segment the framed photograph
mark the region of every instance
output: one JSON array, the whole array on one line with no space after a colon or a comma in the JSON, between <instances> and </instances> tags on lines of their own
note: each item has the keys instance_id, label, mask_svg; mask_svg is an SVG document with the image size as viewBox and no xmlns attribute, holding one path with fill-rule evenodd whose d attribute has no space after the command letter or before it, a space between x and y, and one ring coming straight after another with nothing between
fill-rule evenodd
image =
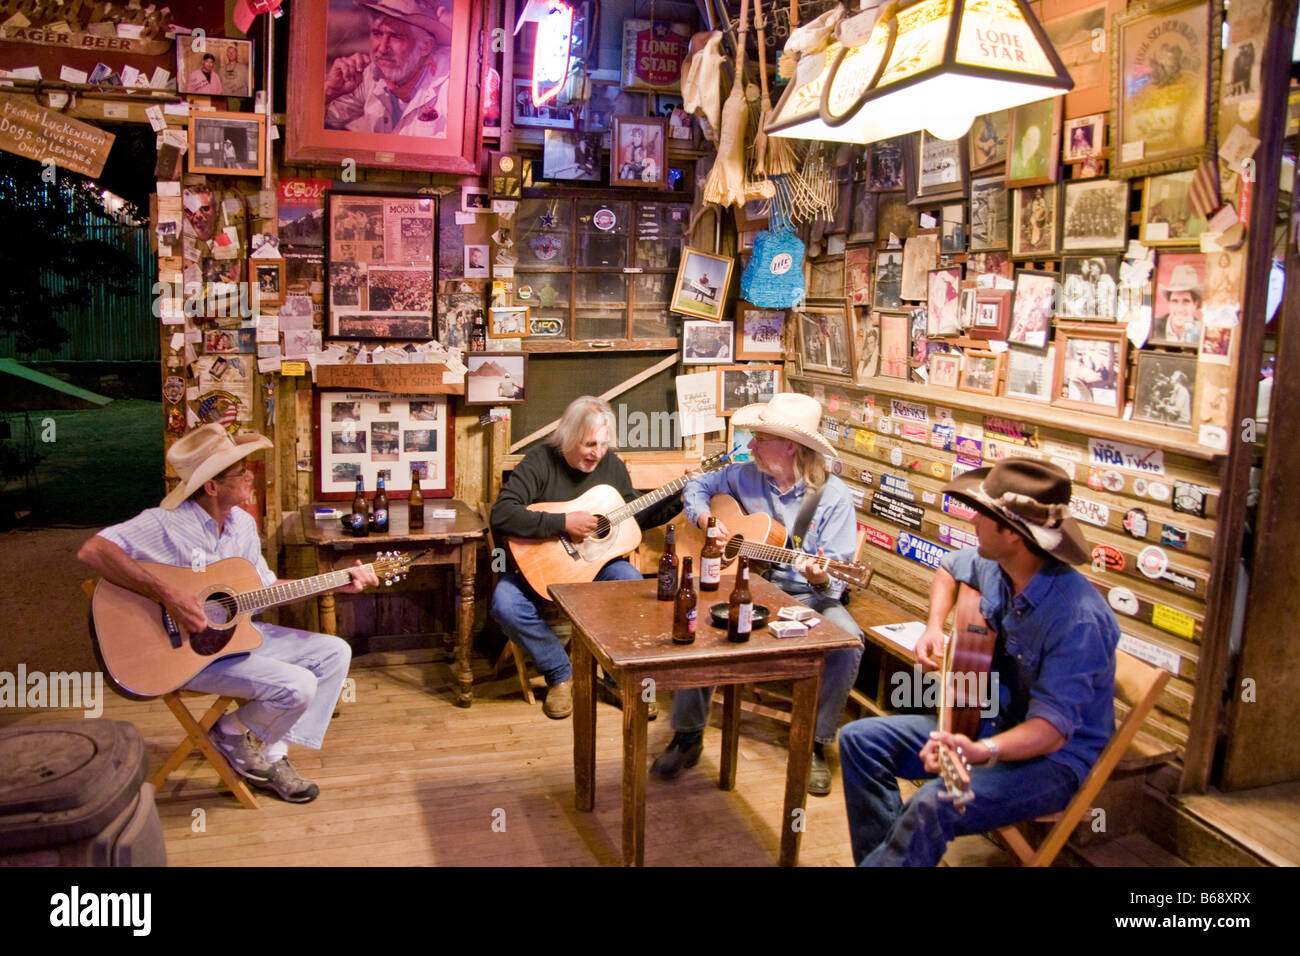
<instances>
[{"instance_id":1,"label":"framed photograph","mask_svg":"<svg viewBox=\"0 0 1300 956\"><path fill-rule=\"evenodd\" d=\"M854 246L846 249L844 260L844 269L845 275L844 288L845 296L854 305L869 305L871 301L871 248L867 246Z\"/></svg>"},{"instance_id":2,"label":"framed photograph","mask_svg":"<svg viewBox=\"0 0 1300 956\"><path fill-rule=\"evenodd\" d=\"M1113 17L1112 42L1111 174L1124 179L1196 167L1203 158L1213 155L1214 136L1211 127L1217 104L1222 6L1218 0L1149 0Z\"/></svg>"},{"instance_id":3,"label":"framed photograph","mask_svg":"<svg viewBox=\"0 0 1300 956\"><path fill-rule=\"evenodd\" d=\"M1156 292L1152 304L1153 321L1148 342L1154 345L1194 347L1200 343L1202 322L1201 310L1207 266L1205 254L1197 252L1159 254L1156 271Z\"/></svg>"},{"instance_id":4,"label":"framed photograph","mask_svg":"<svg viewBox=\"0 0 1300 956\"><path fill-rule=\"evenodd\" d=\"M1055 185L1016 189L1013 194L1013 212L1011 253L1013 257L1026 258L1052 258L1059 248L1060 204L1060 187Z\"/></svg>"},{"instance_id":5,"label":"framed photograph","mask_svg":"<svg viewBox=\"0 0 1300 956\"><path fill-rule=\"evenodd\" d=\"M1118 321L1118 283L1120 263L1120 256L1067 257L1063 258L1063 291L1060 306L1061 317L1068 321Z\"/></svg>"},{"instance_id":6,"label":"framed photograph","mask_svg":"<svg viewBox=\"0 0 1300 956\"><path fill-rule=\"evenodd\" d=\"M683 251L669 308L674 312L709 319L720 318L734 264L733 258L714 255L687 247Z\"/></svg>"},{"instance_id":7,"label":"framed photograph","mask_svg":"<svg viewBox=\"0 0 1300 956\"><path fill-rule=\"evenodd\" d=\"M628 116L616 116L613 121L612 142L610 154L610 186L636 186L657 189L666 188L666 123L663 118Z\"/></svg>"},{"instance_id":8,"label":"framed photograph","mask_svg":"<svg viewBox=\"0 0 1300 956\"><path fill-rule=\"evenodd\" d=\"M450 425L447 396L316 389L314 395L314 432L316 452L316 499L321 500L349 500L354 496L356 479L363 477L367 491L372 494L381 475L385 478L390 499L402 499L408 496L412 471L420 475L422 494L434 497L451 497L454 489L454 438Z\"/></svg>"},{"instance_id":9,"label":"framed photograph","mask_svg":"<svg viewBox=\"0 0 1300 956\"><path fill-rule=\"evenodd\" d=\"M965 206L962 202L943 206L941 212L941 234L940 251L945 254L965 253L966 244Z\"/></svg>"},{"instance_id":10,"label":"framed photograph","mask_svg":"<svg viewBox=\"0 0 1300 956\"><path fill-rule=\"evenodd\" d=\"M491 338L519 338L528 334L529 322L529 308L525 306L489 307L489 319L486 329L486 337Z\"/></svg>"},{"instance_id":11,"label":"framed photograph","mask_svg":"<svg viewBox=\"0 0 1300 956\"><path fill-rule=\"evenodd\" d=\"M940 238L937 231L910 237L904 244L900 295L903 300L926 301L928 294L928 272L938 266L939 242Z\"/></svg>"},{"instance_id":12,"label":"framed photograph","mask_svg":"<svg viewBox=\"0 0 1300 956\"><path fill-rule=\"evenodd\" d=\"M1129 210L1129 185L1127 180L1098 179L1067 182L1064 186L1064 211L1062 231L1062 249L1066 251L1076 250L1121 251L1126 248Z\"/></svg>"},{"instance_id":13,"label":"framed photograph","mask_svg":"<svg viewBox=\"0 0 1300 956\"><path fill-rule=\"evenodd\" d=\"M881 251L877 253L875 281L871 305L879 309L899 309L902 304L900 295L903 266L903 251Z\"/></svg>"},{"instance_id":14,"label":"framed photograph","mask_svg":"<svg viewBox=\"0 0 1300 956\"><path fill-rule=\"evenodd\" d=\"M607 132L612 130L614 117L620 114L642 116L647 114L647 93L622 90L617 82L596 80L592 82L590 98L583 107L583 128L589 131ZM531 90L529 89L528 100L531 106Z\"/></svg>"},{"instance_id":15,"label":"framed photograph","mask_svg":"<svg viewBox=\"0 0 1300 956\"><path fill-rule=\"evenodd\" d=\"M543 166L543 178L576 181L599 181L603 156L602 142L604 133L587 131L581 132L549 129L544 131Z\"/></svg>"},{"instance_id":16,"label":"framed photograph","mask_svg":"<svg viewBox=\"0 0 1300 956\"><path fill-rule=\"evenodd\" d=\"M973 314L970 326L970 337L981 340L1004 340L1008 339L1010 320L1012 309L1012 290L1007 289L978 288L973 291Z\"/></svg>"},{"instance_id":17,"label":"framed photograph","mask_svg":"<svg viewBox=\"0 0 1300 956\"><path fill-rule=\"evenodd\" d=\"M515 125L521 127L547 128L568 130L576 127L575 108L562 93L540 105L533 104L531 78L515 76L512 86L512 112Z\"/></svg>"},{"instance_id":18,"label":"framed photograph","mask_svg":"<svg viewBox=\"0 0 1300 956\"><path fill-rule=\"evenodd\" d=\"M906 139L906 183L910 204L932 203L936 200L964 198L968 190L968 154L964 137L953 140L940 140L923 130Z\"/></svg>"},{"instance_id":19,"label":"framed photograph","mask_svg":"<svg viewBox=\"0 0 1300 956\"><path fill-rule=\"evenodd\" d=\"M464 404L475 405L523 404L526 398L527 352L493 352L467 352L463 358L467 368Z\"/></svg>"},{"instance_id":20,"label":"framed photograph","mask_svg":"<svg viewBox=\"0 0 1300 956\"><path fill-rule=\"evenodd\" d=\"M867 180L870 190L877 192L886 192L902 190L905 184L903 140L898 138L869 144L868 149L868 167Z\"/></svg>"},{"instance_id":21,"label":"framed photograph","mask_svg":"<svg viewBox=\"0 0 1300 956\"><path fill-rule=\"evenodd\" d=\"M1058 179L1060 151L1059 137L1062 121L1063 102L1060 96L1015 107L1011 110L1008 132L1008 155L1006 181L1008 187L1019 187L1054 184Z\"/></svg>"},{"instance_id":22,"label":"framed photograph","mask_svg":"<svg viewBox=\"0 0 1300 956\"><path fill-rule=\"evenodd\" d=\"M857 182L852 184L853 204L849 220L849 230L848 241L853 242L870 242L876 238L877 226L877 197L866 182Z\"/></svg>"},{"instance_id":23,"label":"framed photograph","mask_svg":"<svg viewBox=\"0 0 1300 956\"><path fill-rule=\"evenodd\" d=\"M971 212L970 235L970 248L972 252L990 250L1008 249L1009 243L1009 192L1001 175L972 179L970 202Z\"/></svg>"},{"instance_id":24,"label":"framed photograph","mask_svg":"<svg viewBox=\"0 0 1300 956\"><path fill-rule=\"evenodd\" d=\"M1014 273L1014 265L1007 252L974 252L967 257L967 265L968 275L974 276L987 275L997 276L1012 281Z\"/></svg>"},{"instance_id":25,"label":"framed photograph","mask_svg":"<svg viewBox=\"0 0 1300 956\"><path fill-rule=\"evenodd\" d=\"M1226 365L1231 363L1234 327L1203 325L1202 334L1198 355L1199 361L1203 363Z\"/></svg>"},{"instance_id":26,"label":"framed photograph","mask_svg":"<svg viewBox=\"0 0 1300 956\"><path fill-rule=\"evenodd\" d=\"M717 385L718 403L717 413L722 416L729 416L745 405L770 401L780 390L781 366L774 364L761 365L736 365L719 368Z\"/></svg>"},{"instance_id":27,"label":"framed photograph","mask_svg":"<svg viewBox=\"0 0 1300 956\"><path fill-rule=\"evenodd\" d=\"M461 211L475 213L491 213L491 202L486 188L477 186L461 186Z\"/></svg>"},{"instance_id":28,"label":"framed photograph","mask_svg":"<svg viewBox=\"0 0 1300 956\"><path fill-rule=\"evenodd\" d=\"M190 119L188 168L191 173L262 176L265 169L265 116L261 114L248 114L207 111L193 113Z\"/></svg>"},{"instance_id":29,"label":"framed photograph","mask_svg":"<svg viewBox=\"0 0 1300 956\"><path fill-rule=\"evenodd\" d=\"M880 363L879 374L884 377L906 380L910 379L910 342L909 338L910 318L908 314L899 312L880 312Z\"/></svg>"},{"instance_id":30,"label":"framed photograph","mask_svg":"<svg viewBox=\"0 0 1300 956\"><path fill-rule=\"evenodd\" d=\"M1062 325L1057 326L1055 345L1056 366L1054 376L1055 384L1051 404L1119 417L1124 406L1127 339L1123 328L1088 325Z\"/></svg>"},{"instance_id":31,"label":"framed photograph","mask_svg":"<svg viewBox=\"0 0 1300 956\"><path fill-rule=\"evenodd\" d=\"M734 324L729 321L720 321L684 319L682 323L682 361L684 365L713 365L733 362L733 345Z\"/></svg>"},{"instance_id":32,"label":"framed photograph","mask_svg":"<svg viewBox=\"0 0 1300 956\"><path fill-rule=\"evenodd\" d=\"M762 309L740 299L736 306L736 329L738 334L735 346L735 358L739 360L782 361L785 357L782 344L786 317L786 311Z\"/></svg>"},{"instance_id":33,"label":"framed photograph","mask_svg":"<svg viewBox=\"0 0 1300 956\"><path fill-rule=\"evenodd\" d=\"M249 269L258 305L278 305L282 302L285 285L285 263L283 259L263 259L249 259Z\"/></svg>"},{"instance_id":34,"label":"framed photograph","mask_svg":"<svg viewBox=\"0 0 1300 956\"><path fill-rule=\"evenodd\" d=\"M180 93L187 94L248 98L253 95L253 45L252 41L206 36L201 39L182 34L176 37L177 73L177 88Z\"/></svg>"},{"instance_id":35,"label":"framed photograph","mask_svg":"<svg viewBox=\"0 0 1300 956\"><path fill-rule=\"evenodd\" d=\"M1028 401L1049 402L1052 397L1052 388L1055 369L1055 350L1051 346L1044 352L1010 347L1006 352L1005 379L1002 393L1005 397Z\"/></svg>"},{"instance_id":36,"label":"framed photograph","mask_svg":"<svg viewBox=\"0 0 1300 956\"><path fill-rule=\"evenodd\" d=\"M481 116L480 94L494 58L484 54L491 40L483 25L484 5L474 0L445 0L439 4L407 5L408 14L388 13L347 0L323 0L315 4L297 4L291 12L288 73L296 78L288 88L286 162L333 167L349 159L358 165L467 174L480 174ZM384 96L392 83L412 90L408 101ZM408 50L404 61L385 64L399 45Z\"/></svg>"},{"instance_id":37,"label":"framed photograph","mask_svg":"<svg viewBox=\"0 0 1300 956\"><path fill-rule=\"evenodd\" d=\"M996 112L977 116L968 134L969 152L969 168L972 172L989 169L1005 165L1007 153L1009 110L1001 110Z\"/></svg>"},{"instance_id":38,"label":"framed photograph","mask_svg":"<svg viewBox=\"0 0 1300 956\"><path fill-rule=\"evenodd\" d=\"M1198 238L1207 228L1206 220L1192 211L1188 196L1195 174L1194 170L1149 177L1143 190L1140 226L1140 239L1145 244L1156 246L1197 244Z\"/></svg>"},{"instance_id":39,"label":"framed photograph","mask_svg":"<svg viewBox=\"0 0 1300 956\"><path fill-rule=\"evenodd\" d=\"M958 266L931 270L928 274L927 313L927 335L932 337L960 335L961 330L960 298L962 277L962 269Z\"/></svg>"},{"instance_id":40,"label":"framed photograph","mask_svg":"<svg viewBox=\"0 0 1300 956\"><path fill-rule=\"evenodd\" d=\"M753 429L747 426L735 426L734 419L728 418L727 425L728 447L734 450L730 460L731 463L743 463L753 460L753 456L749 446L754 436Z\"/></svg>"},{"instance_id":41,"label":"framed photograph","mask_svg":"<svg viewBox=\"0 0 1300 956\"><path fill-rule=\"evenodd\" d=\"M962 390L987 395L997 395L1003 368L1005 353L968 349L965 353L958 387Z\"/></svg>"},{"instance_id":42,"label":"framed photograph","mask_svg":"<svg viewBox=\"0 0 1300 956\"><path fill-rule=\"evenodd\" d=\"M798 325L801 367L805 373L809 371L848 376L853 372L850 344L850 308L844 304L834 307L818 307L810 305L807 311L792 314Z\"/></svg>"},{"instance_id":43,"label":"framed photograph","mask_svg":"<svg viewBox=\"0 0 1300 956\"><path fill-rule=\"evenodd\" d=\"M956 353L935 353L928 356L928 365L929 384L949 388L957 388L959 383L962 361L961 355Z\"/></svg>"},{"instance_id":44,"label":"framed photograph","mask_svg":"<svg viewBox=\"0 0 1300 956\"><path fill-rule=\"evenodd\" d=\"M473 327L478 324L484 324L483 297L476 293L452 293L437 295L438 318L437 323L437 341L447 347L468 351Z\"/></svg>"},{"instance_id":45,"label":"framed photograph","mask_svg":"<svg viewBox=\"0 0 1300 956\"><path fill-rule=\"evenodd\" d=\"M889 242L892 235L902 242L916 234L918 226L918 214L916 210L908 206L906 193L896 192L881 195L878 199L877 224L877 233L882 242Z\"/></svg>"},{"instance_id":46,"label":"framed photograph","mask_svg":"<svg viewBox=\"0 0 1300 956\"><path fill-rule=\"evenodd\" d=\"M1110 68L1111 52L1109 45L1111 19L1114 14L1123 11L1126 0L1048 0L1041 9L1040 22L1075 84L1074 89L1065 95L1065 116L1074 117L1101 112L1110 108Z\"/></svg>"},{"instance_id":47,"label":"framed photograph","mask_svg":"<svg viewBox=\"0 0 1300 956\"><path fill-rule=\"evenodd\" d=\"M1058 277L1055 273L1020 270L1016 275L1011 323L1006 337L1008 342L1038 348L1046 347L1053 319L1056 313L1056 294Z\"/></svg>"},{"instance_id":48,"label":"framed photograph","mask_svg":"<svg viewBox=\"0 0 1300 956\"><path fill-rule=\"evenodd\" d=\"M1104 148L1106 116L1103 112L1065 121L1063 133L1063 160L1067 163L1076 163L1103 155Z\"/></svg>"},{"instance_id":49,"label":"framed photograph","mask_svg":"<svg viewBox=\"0 0 1300 956\"><path fill-rule=\"evenodd\" d=\"M1192 425L1192 403L1195 390L1197 363L1196 356L1152 351L1138 351L1136 358L1133 410L1133 420L1190 429Z\"/></svg>"},{"instance_id":50,"label":"framed photograph","mask_svg":"<svg viewBox=\"0 0 1300 956\"><path fill-rule=\"evenodd\" d=\"M880 328L878 314L866 309L852 309L852 316L854 331L854 382L862 384L877 374L880 361Z\"/></svg>"},{"instance_id":51,"label":"framed photograph","mask_svg":"<svg viewBox=\"0 0 1300 956\"><path fill-rule=\"evenodd\" d=\"M808 261L808 276L807 299L841 299L845 297L845 274L844 259L840 257Z\"/></svg>"},{"instance_id":52,"label":"framed photograph","mask_svg":"<svg viewBox=\"0 0 1300 956\"><path fill-rule=\"evenodd\" d=\"M463 248L464 261L463 266L463 278L490 278L490 246L486 244L465 244Z\"/></svg>"},{"instance_id":53,"label":"framed photograph","mask_svg":"<svg viewBox=\"0 0 1300 956\"><path fill-rule=\"evenodd\" d=\"M329 191L326 204L328 338L429 340L434 330L437 198L423 196Z\"/></svg>"}]
</instances>

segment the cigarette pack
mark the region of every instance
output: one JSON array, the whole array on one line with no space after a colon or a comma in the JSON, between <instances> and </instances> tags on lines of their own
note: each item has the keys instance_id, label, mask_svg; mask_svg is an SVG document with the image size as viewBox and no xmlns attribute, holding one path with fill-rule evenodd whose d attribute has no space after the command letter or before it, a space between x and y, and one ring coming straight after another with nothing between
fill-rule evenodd
<instances>
[{"instance_id":1,"label":"cigarette pack","mask_svg":"<svg viewBox=\"0 0 1300 956\"><path fill-rule=\"evenodd\" d=\"M809 628L803 623L796 621L778 619L769 623L769 629L777 638L789 638L807 636Z\"/></svg>"},{"instance_id":2,"label":"cigarette pack","mask_svg":"<svg viewBox=\"0 0 1300 956\"><path fill-rule=\"evenodd\" d=\"M805 622L814 617L816 612L811 608L803 605L793 605L780 608L778 614L778 619Z\"/></svg>"}]
</instances>

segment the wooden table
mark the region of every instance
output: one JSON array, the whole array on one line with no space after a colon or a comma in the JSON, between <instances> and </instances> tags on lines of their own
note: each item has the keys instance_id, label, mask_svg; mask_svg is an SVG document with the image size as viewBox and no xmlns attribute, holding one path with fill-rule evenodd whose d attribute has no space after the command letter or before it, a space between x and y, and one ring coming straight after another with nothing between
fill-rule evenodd
<instances>
[{"instance_id":1,"label":"wooden table","mask_svg":"<svg viewBox=\"0 0 1300 956\"><path fill-rule=\"evenodd\" d=\"M315 545L320 572L347 568L359 559L366 561L377 551L394 549L425 552L414 565L450 565L458 581L458 625L453 672L459 685L457 705L467 707L472 704L472 672L470 662L474 608L474 586L478 545L486 536L487 526L478 514L459 500L434 499L425 501L425 528L414 532L409 530L406 504L403 500L390 501L390 531L358 538L345 535L338 518L315 520L314 509L323 505L308 505L301 508L303 529L308 542ZM322 631L337 635L334 594L326 592L318 598ZM457 513L453 519L433 519L430 515L434 508L452 508Z\"/></svg>"},{"instance_id":2,"label":"wooden table","mask_svg":"<svg viewBox=\"0 0 1300 956\"><path fill-rule=\"evenodd\" d=\"M739 738L740 684L781 680L793 681L794 690L780 857L783 867L796 864L802 828L790 825L802 815L812 751L818 694L825 655L830 650L857 646L859 639L824 621L803 638L778 639L766 628L755 630L749 643L729 644L725 631L710 624L709 607L728 598L734 579L724 578L717 592L701 596L696 641L690 645L674 645L671 639L673 604L656 600L656 579L556 585L549 589L556 603L573 622L575 796L577 809L590 812L594 807L595 741L595 666L598 661L619 684L623 702L623 864L644 865L647 705L641 694L651 679L656 692L720 685L724 687L723 742L719 788L734 789ZM755 604L767 606L775 616L780 607L799 603L760 577L750 579Z\"/></svg>"}]
</instances>

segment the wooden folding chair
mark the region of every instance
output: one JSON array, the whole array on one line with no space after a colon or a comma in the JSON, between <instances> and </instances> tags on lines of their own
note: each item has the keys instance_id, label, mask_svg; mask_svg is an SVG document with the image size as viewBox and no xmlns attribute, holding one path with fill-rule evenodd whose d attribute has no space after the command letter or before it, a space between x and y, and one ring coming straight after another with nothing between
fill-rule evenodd
<instances>
[{"instance_id":1,"label":"wooden folding chair","mask_svg":"<svg viewBox=\"0 0 1300 956\"><path fill-rule=\"evenodd\" d=\"M505 644L496 662L494 669L494 679L499 678L508 664L513 660L522 694L527 703L531 705L536 702L528 674L528 658L518 644L507 636ZM488 526L486 537L489 555L495 554L496 546L490 523L490 503L480 502L478 506L479 513ZM491 576L493 588L495 588L497 576L494 571Z\"/></svg>"},{"instance_id":2,"label":"wooden folding chair","mask_svg":"<svg viewBox=\"0 0 1300 956\"><path fill-rule=\"evenodd\" d=\"M1156 702L1170 676L1167 671L1144 663L1126 652L1116 650L1115 695L1129 710L1078 791L1064 810L1058 813L1038 818L1035 822L1052 823L1052 828L1036 850L1028 842L1016 825L1003 826L995 832L1024 866L1044 867L1050 866L1109 778L1134 741L1135 736Z\"/></svg>"}]
</instances>

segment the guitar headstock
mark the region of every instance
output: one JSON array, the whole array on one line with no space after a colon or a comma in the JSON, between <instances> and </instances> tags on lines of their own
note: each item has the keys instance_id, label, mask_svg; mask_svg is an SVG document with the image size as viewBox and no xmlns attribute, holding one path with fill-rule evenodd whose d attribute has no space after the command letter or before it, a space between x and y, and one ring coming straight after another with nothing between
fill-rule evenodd
<instances>
[{"instance_id":1,"label":"guitar headstock","mask_svg":"<svg viewBox=\"0 0 1300 956\"><path fill-rule=\"evenodd\" d=\"M828 564L826 570L828 574L848 584L864 589L868 588L875 571L872 566L860 563L835 562Z\"/></svg>"},{"instance_id":2,"label":"guitar headstock","mask_svg":"<svg viewBox=\"0 0 1300 956\"><path fill-rule=\"evenodd\" d=\"M402 580L409 572L409 567L416 557L398 551L378 552L373 563L373 568L376 575L387 587Z\"/></svg>"},{"instance_id":3,"label":"guitar headstock","mask_svg":"<svg viewBox=\"0 0 1300 956\"><path fill-rule=\"evenodd\" d=\"M713 455L701 461L700 465L696 470L696 474L703 474L716 470L724 465L734 452L734 449Z\"/></svg>"},{"instance_id":4,"label":"guitar headstock","mask_svg":"<svg viewBox=\"0 0 1300 956\"><path fill-rule=\"evenodd\" d=\"M963 813L965 805L974 799L974 794L970 789L970 766L960 748L953 751L941 745L938 749L938 758L941 778L944 784L945 792L939 796L942 801L952 803L957 810Z\"/></svg>"}]
</instances>

